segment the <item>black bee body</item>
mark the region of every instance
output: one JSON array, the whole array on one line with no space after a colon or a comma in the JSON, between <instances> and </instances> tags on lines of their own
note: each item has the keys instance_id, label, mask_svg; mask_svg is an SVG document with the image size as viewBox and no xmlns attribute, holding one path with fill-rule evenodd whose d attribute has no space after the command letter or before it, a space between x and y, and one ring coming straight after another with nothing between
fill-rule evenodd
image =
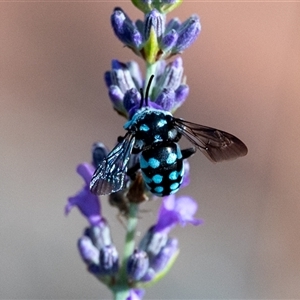
<instances>
[{"instance_id":1,"label":"black bee body","mask_svg":"<svg viewBox=\"0 0 300 300\"><path fill-rule=\"evenodd\" d=\"M133 146L133 151L137 152L141 152L139 161L142 174L145 183L150 192L158 196L163 196L172 194L178 191L182 182L184 173L183 164L183 158L180 147L176 142L180 139L181 135L174 127L172 122L173 118L172 114L168 112L147 107L144 107L137 111L131 120L124 125L124 129L135 136L135 142Z\"/></svg>"},{"instance_id":2,"label":"black bee body","mask_svg":"<svg viewBox=\"0 0 300 300\"><path fill-rule=\"evenodd\" d=\"M154 194L158 196L163 196L172 194L178 191L182 182L184 173L183 160L189 157L196 151L194 148L190 149L181 150L177 142L184 136L211 161L216 162L234 159L246 155L248 150L244 143L234 136L226 132L176 118L169 112L153 108L148 106L142 107L143 102L132 118L124 124L124 129L128 131L125 135L97 168L91 181L90 188L93 193L98 194L108 194L113 193L125 188L125 176L128 170L128 163L132 153L140 153L139 160L139 164L146 187Z\"/></svg>"}]
</instances>

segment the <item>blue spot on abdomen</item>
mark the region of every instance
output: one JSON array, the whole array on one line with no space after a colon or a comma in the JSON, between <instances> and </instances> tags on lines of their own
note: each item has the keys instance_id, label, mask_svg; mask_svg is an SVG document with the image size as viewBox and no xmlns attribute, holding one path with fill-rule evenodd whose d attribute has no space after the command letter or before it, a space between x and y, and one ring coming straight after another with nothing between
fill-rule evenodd
<instances>
[{"instance_id":1,"label":"blue spot on abdomen","mask_svg":"<svg viewBox=\"0 0 300 300\"><path fill-rule=\"evenodd\" d=\"M169 174L169 179L172 180L176 180L177 179L179 175L177 171L174 171Z\"/></svg>"},{"instance_id":2,"label":"blue spot on abdomen","mask_svg":"<svg viewBox=\"0 0 300 300\"><path fill-rule=\"evenodd\" d=\"M154 191L158 193L162 193L164 189L162 186L157 186L159 187L155 187Z\"/></svg>"},{"instance_id":3,"label":"blue spot on abdomen","mask_svg":"<svg viewBox=\"0 0 300 300\"><path fill-rule=\"evenodd\" d=\"M160 165L160 161L154 158L150 158L148 164L149 162L149 166L154 169L159 167Z\"/></svg>"},{"instance_id":4,"label":"blue spot on abdomen","mask_svg":"<svg viewBox=\"0 0 300 300\"><path fill-rule=\"evenodd\" d=\"M174 153L170 153L168 156L167 161L166 159L167 164L172 164L176 161L177 157L178 156Z\"/></svg>"},{"instance_id":5,"label":"blue spot on abdomen","mask_svg":"<svg viewBox=\"0 0 300 300\"><path fill-rule=\"evenodd\" d=\"M179 183L174 183L170 185L170 189L173 191L177 189L178 189L179 185Z\"/></svg>"},{"instance_id":6,"label":"blue spot on abdomen","mask_svg":"<svg viewBox=\"0 0 300 300\"><path fill-rule=\"evenodd\" d=\"M162 182L163 178L161 175L157 174L158 175L154 175L152 178L153 182L156 184L158 184Z\"/></svg>"}]
</instances>

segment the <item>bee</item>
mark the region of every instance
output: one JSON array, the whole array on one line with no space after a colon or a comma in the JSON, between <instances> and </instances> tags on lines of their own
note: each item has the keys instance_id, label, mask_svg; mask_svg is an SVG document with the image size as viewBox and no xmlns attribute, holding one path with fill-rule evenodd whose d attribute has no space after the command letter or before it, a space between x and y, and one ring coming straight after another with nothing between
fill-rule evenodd
<instances>
[{"instance_id":1,"label":"bee","mask_svg":"<svg viewBox=\"0 0 300 300\"><path fill-rule=\"evenodd\" d=\"M124 137L119 138L119 142L98 166L90 182L90 191L96 194L101 195L114 193L125 188L126 184L125 176L134 171L141 170L142 176L147 189L156 196L164 196L176 193L182 184L184 172L183 164L183 160L191 156L198 148L211 162L218 162L235 159L246 155L248 151L246 146L240 139L229 133L213 128L190 122L180 118L175 118L170 112L154 108L148 106L148 97L150 86L154 76L152 74L147 87L145 97L143 97L143 91L141 88L141 101L140 106L130 120L125 123L123 127L127 132ZM195 147L181 150L178 143L182 136L188 139ZM128 164L132 153L136 154L139 153L139 160L135 166L128 170Z\"/></svg>"}]
</instances>

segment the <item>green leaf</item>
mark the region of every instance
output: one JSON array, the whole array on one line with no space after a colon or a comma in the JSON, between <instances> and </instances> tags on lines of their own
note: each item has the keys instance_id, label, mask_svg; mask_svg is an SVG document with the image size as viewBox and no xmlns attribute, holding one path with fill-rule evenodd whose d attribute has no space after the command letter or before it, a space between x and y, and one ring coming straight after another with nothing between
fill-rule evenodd
<instances>
[{"instance_id":1,"label":"green leaf","mask_svg":"<svg viewBox=\"0 0 300 300\"><path fill-rule=\"evenodd\" d=\"M158 54L160 50L158 43L157 37L154 29L151 26L150 34L148 39L144 46L143 51L144 53L144 57L147 62L148 63L152 64L156 62Z\"/></svg>"}]
</instances>

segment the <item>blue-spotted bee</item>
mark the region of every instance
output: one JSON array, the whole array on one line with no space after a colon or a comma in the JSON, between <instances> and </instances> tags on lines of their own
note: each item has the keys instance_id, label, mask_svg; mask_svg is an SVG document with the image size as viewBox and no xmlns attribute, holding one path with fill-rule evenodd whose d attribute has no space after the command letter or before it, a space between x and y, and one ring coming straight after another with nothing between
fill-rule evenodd
<instances>
[{"instance_id":1,"label":"blue-spotted bee","mask_svg":"<svg viewBox=\"0 0 300 300\"><path fill-rule=\"evenodd\" d=\"M102 162L98 166L93 176L90 184L90 188L93 193L102 195L116 192L125 188L125 176L129 173L128 164L132 153L136 154L139 153L139 161L130 169L136 171L140 169L145 184L149 191L158 196L164 196L176 193L179 189L183 180L184 171L183 164L183 160L189 157L198 149L210 160L213 162L235 159L246 155L248 150L245 144L235 136L226 132L213 128L193 123L179 118L175 118L170 112L148 107L148 96L151 83L154 76L152 76L147 87L145 97L143 97L143 91L141 90L142 99L139 108L129 121L125 123L124 128L127 132L124 137L120 138L118 143ZM195 147L187 149L181 150L178 143L182 136L186 137Z\"/></svg>"}]
</instances>

